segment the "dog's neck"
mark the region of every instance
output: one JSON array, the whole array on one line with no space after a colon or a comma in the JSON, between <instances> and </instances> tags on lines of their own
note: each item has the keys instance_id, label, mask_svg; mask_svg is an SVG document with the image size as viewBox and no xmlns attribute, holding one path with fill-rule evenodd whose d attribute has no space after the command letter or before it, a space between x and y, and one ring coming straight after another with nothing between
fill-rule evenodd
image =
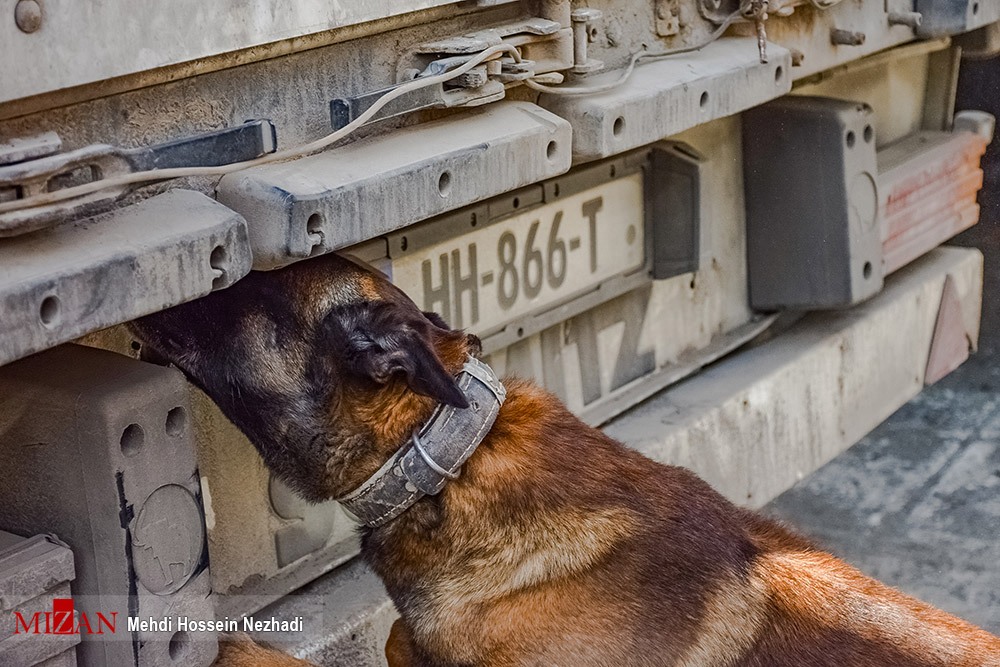
<instances>
[{"instance_id":1,"label":"dog's neck","mask_svg":"<svg viewBox=\"0 0 1000 667\"><path fill-rule=\"evenodd\" d=\"M341 498L357 488L409 442L413 432L427 422L439 404L433 398L412 392L400 378L386 385L375 388L362 385L341 385L331 397L326 417L316 427L316 433L322 433L326 452L321 494L322 499ZM469 355L479 353L478 344L473 345L465 334L447 332L435 340L435 352L448 372L457 376Z\"/></svg>"},{"instance_id":2,"label":"dog's neck","mask_svg":"<svg viewBox=\"0 0 1000 667\"><path fill-rule=\"evenodd\" d=\"M469 356L457 377L457 384L469 404L465 409L439 404L423 426L414 430L407 443L399 449L377 470L354 490L338 499L344 508L361 523L375 529L394 519L411 507L423 497L437 495L448 481L458 478L461 468L487 435L497 416L506 396L505 388L488 365Z\"/></svg>"}]
</instances>

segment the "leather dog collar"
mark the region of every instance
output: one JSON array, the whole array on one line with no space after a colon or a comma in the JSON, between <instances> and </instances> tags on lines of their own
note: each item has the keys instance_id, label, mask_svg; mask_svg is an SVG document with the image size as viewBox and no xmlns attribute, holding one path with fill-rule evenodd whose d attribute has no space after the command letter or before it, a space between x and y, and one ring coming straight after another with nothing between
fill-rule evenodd
<instances>
[{"instance_id":1,"label":"leather dog collar","mask_svg":"<svg viewBox=\"0 0 1000 667\"><path fill-rule=\"evenodd\" d=\"M351 493L337 500L357 521L371 527L378 527L398 516L425 495L436 495L448 480L457 478L461 468L489 432L506 397L506 390L491 368L477 359L469 357L457 379L458 386L468 401L469 408L460 409L447 405L439 405L424 426L376 472Z\"/></svg>"}]
</instances>

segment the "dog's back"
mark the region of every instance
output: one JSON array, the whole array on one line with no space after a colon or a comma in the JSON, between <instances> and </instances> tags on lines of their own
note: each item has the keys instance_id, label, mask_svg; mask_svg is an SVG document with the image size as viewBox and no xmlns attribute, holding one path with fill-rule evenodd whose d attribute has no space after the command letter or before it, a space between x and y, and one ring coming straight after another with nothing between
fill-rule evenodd
<instances>
[{"instance_id":1,"label":"dog's back","mask_svg":"<svg viewBox=\"0 0 1000 667\"><path fill-rule=\"evenodd\" d=\"M768 596L768 615L760 627L754 648L734 663L732 667L799 667L813 665L848 665L860 667L892 666L907 667L1000 667L1000 639L972 625L872 579L831 555L815 549L787 548L798 540L756 518L756 529L766 549L757 560L751 575L752 585L761 586Z\"/></svg>"}]
</instances>

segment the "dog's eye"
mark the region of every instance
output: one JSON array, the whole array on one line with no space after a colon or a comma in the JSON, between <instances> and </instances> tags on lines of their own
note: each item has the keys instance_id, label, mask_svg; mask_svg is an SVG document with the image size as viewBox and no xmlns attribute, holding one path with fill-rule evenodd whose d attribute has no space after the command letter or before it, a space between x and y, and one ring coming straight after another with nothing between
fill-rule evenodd
<instances>
[{"instance_id":1,"label":"dog's eye","mask_svg":"<svg viewBox=\"0 0 1000 667\"><path fill-rule=\"evenodd\" d=\"M360 331L354 331L348 338L348 344L351 349L360 352L368 351L378 347L378 343L365 333Z\"/></svg>"}]
</instances>

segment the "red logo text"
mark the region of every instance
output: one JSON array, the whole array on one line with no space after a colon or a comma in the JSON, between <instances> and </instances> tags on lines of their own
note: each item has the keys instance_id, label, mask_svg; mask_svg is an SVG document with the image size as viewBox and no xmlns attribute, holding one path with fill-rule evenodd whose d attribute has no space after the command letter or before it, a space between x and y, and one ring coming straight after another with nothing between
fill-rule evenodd
<instances>
[{"instance_id":1,"label":"red logo text","mask_svg":"<svg viewBox=\"0 0 1000 667\"><path fill-rule=\"evenodd\" d=\"M90 616L83 612L75 612L73 598L54 598L52 611L36 612L27 618L19 611L14 611L15 623L14 634L35 634L60 635L83 634L102 635L106 633L116 633L117 612L112 612L108 615L98 612Z\"/></svg>"}]
</instances>

